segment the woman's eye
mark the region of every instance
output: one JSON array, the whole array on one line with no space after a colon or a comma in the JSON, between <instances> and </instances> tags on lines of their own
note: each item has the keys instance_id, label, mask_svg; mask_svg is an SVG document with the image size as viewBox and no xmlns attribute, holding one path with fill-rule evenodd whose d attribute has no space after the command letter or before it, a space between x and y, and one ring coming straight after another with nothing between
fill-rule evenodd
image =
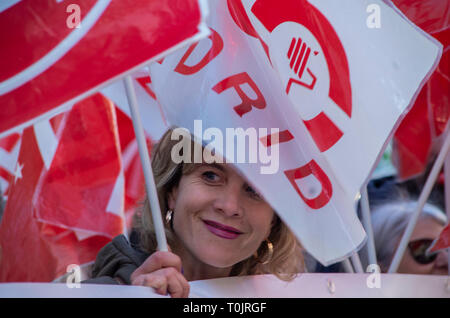
<instances>
[{"instance_id":1,"label":"woman's eye","mask_svg":"<svg viewBox=\"0 0 450 318\"><path fill-rule=\"evenodd\" d=\"M262 198L260 196L252 187L248 186L246 189L247 192L252 196L258 199Z\"/></svg>"},{"instance_id":2,"label":"woman's eye","mask_svg":"<svg viewBox=\"0 0 450 318\"><path fill-rule=\"evenodd\" d=\"M202 176L208 181L218 181L219 177L217 174L211 171L207 171L202 174Z\"/></svg>"}]
</instances>

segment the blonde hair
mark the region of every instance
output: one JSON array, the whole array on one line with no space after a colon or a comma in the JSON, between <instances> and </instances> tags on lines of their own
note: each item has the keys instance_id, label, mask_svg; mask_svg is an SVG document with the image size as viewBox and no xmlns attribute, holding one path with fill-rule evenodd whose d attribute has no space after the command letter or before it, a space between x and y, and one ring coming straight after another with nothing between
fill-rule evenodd
<instances>
[{"instance_id":1,"label":"blonde hair","mask_svg":"<svg viewBox=\"0 0 450 318\"><path fill-rule=\"evenodd\" d=\"M283 223L279 217L275 214L275 219L268 239L273 245L273 253L267 263L263 264L262 261L267 260L269 252L267 245L264 241L256 252L257 257L253 256L234 265L229 276L237 276L261 274L274 274L279 278L287 281L293 279L296 273L304 272L304 263L301 245L287 226ZM196 167L196 163L176 163L171 159L172 149L179 141L170 139L174 128L170 128L162 137L152 150L152 167L162 214L163 220L168 209L167 196L174 186L177 186L182 176L189 174L194 171ZM147 198L141 208L135 216L134 221L134 226L140 236L140 248L149 253L153 253L157 248L156 236L154 230L149 202ZM166 236L168 244L173 247L177 244L176 234L173 231L170 225L164 222Z\"/></svg>"}]
</instances>

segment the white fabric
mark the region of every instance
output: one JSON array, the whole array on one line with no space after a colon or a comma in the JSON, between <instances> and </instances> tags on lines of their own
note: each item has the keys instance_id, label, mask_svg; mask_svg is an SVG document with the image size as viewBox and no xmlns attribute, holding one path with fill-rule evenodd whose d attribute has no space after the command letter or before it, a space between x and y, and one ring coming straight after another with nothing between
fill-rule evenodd
<instances>
[{"instance_id":1,"label":"white fabric","mask_svg":"<svg viewBox=\"0 0 450 318\"><path fill-rule=\"evenodd\" d=\"M365 298L394 297L429 297L450 298L450 291L447 286L449 282L449 276L392 274L380 274L380 288L368 288L367 280L371 274L345 274L341 273L321 274L302 274L290 282L282 281L271 275L267 275L214 279L190 282L191 290L189 297L194 298L200 297L205 298L296 298L348 298L352 297ZM81 298L153 298L168 297L155 294L152 288L136 286L108 285L99 285L81 284L79 288L70 288L64 283L2 283L0 287L0 298Z\"/></svg>"},{"instance_id":2,"label":"white fabric","mask_svg":"<svg viewBox=\"0 0 450 318\"><path fill-rule=\"evenodd\" d=\"M323 14L337 34L346 56L351 87L351 114L346 114L328 95L331 81L338 82L344 77L331 77L324 49L313 34L301 24L290 22L282 23L270 33L251 10L255 0L242 1L253 27L269 48L270 62L259 39L246 34L237 26L230 15L227 1L210 1L210 15L207 25L217 32L223 41L223 50L199 71L187 75L174 71L188 50L180 50L166 57L162 63L153 63L150 67L153 88L169 124L184 127L199 138L202 131L195 131L194 120L202 120L203 131L216 126L225 137L226 128L268 128L279 128L279 132L288 129L294 138L279 144L279 170L274 174L261 174L262 164L235 163L235 165L254 185L290 227L310 254L326 266L347 257L364 243L365 233L355 213L355 205L360 189L371 173L378 157L395 125L413 99L422 82L433 69L443 48L382 1L370 1L380 6L383 23L379 30L366 27L366 1L355 0L335 1L310 1ZM330 183L329 199L324 206L313 208L307 205L284 172L306 166L317 172L315 167L307 166L313 162L322 169ZM307 69L317 80L313 89L292 85L287 95L287 85L294 74L286 55L292 38L302 37L313 50ZM234 109L242 100L236 89L231 87L219 93L213 88L224 79L245 71L265 97L266 107L254 108L240 116ZM329 148L319 149L304 122L315 118L322 110L344 135ZM316 176L311 173L306 177L296 179L297 186L307 199L312 199L325 189ZM188 66L197 65L211 47L211 39L203 39L184 62ZM247 83L240 87L250 99L255 99L257 94ZM305 82L312 83L312 75L304 77ZM291 1L278 1L277 7ZM319 131L327 129L326 125L320 127ZM232 157L226 159L236 163Z\"/></svg>"}]
</instances>

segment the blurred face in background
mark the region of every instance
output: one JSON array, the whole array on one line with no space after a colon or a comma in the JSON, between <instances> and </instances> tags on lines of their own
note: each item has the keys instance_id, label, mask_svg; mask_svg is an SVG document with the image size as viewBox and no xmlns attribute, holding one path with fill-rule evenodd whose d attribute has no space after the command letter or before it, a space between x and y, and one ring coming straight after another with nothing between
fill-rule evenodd
<instances>
[{"instance_id":1,"label":"blurred face in background","mask_svg":"<svg viewBox=\"0 0 450 318\"><path fill-rule=\"evenodd\" d=\"M444 227L431 217L426 217L419 219L410 239L410 242L398 269L398 273L419 274L425 274L448 275L448 252L444 250L440 252L436 255L428 256L424 253L432 241L437 238Z\"/></svg>"}]
</instances>

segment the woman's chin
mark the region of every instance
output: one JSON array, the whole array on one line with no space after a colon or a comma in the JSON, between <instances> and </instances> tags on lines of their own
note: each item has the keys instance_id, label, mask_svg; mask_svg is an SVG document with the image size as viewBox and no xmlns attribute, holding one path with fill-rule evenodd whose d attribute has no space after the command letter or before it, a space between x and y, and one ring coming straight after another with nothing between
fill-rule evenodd
<instances>
[{"instance_id":1,"label":"woman's chin","mask_svg":"<svg viewBox=\"0 0 450 318\"><path fill-rule=\"evenodd\" d=\"M201 261L206 264L213 267L220 268L228 268L233 266L241 261L246 258L240 259L236 259L236 255L233 255L229 257L223 254L219 254L216 252L202 255L200 258Z\"/></svg>"}]
</instances>

